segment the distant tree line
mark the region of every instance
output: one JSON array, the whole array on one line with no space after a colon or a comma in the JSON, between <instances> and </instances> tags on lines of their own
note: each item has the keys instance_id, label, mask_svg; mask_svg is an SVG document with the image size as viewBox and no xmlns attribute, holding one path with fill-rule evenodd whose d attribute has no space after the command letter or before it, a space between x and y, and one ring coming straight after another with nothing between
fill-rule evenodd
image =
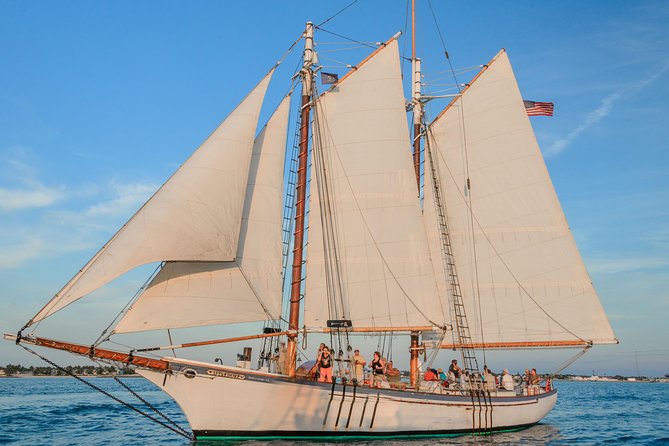
<instances>
[{"instance_id":1,"label":"distant tree line","mask_svg":"<svg viewBox=\"0 0 669 446\"><path fill-rule=\"evenodd\" d=\"M63 367L70 373L77 375L98 376L110 375L114 374L121 375L127 375L134 374L135 370L131 367L125 367L118 369L112 366L70 366ZM41 367L37 367L33 366L25 367L21 365L8 364L4 368L6 376L10 376L20 374L30 374L38 376L69 376L65 372L54 367L45 366Z\"/></svg>"}]
</instances>

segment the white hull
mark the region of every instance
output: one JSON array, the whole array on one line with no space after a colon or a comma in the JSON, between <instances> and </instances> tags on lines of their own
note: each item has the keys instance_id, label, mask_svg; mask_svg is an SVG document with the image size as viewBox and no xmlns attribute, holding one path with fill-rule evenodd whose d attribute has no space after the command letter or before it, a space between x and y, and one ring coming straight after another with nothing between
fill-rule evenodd
<instances>
[{"instance_id":1,"label":"white hull","mask_svg":"<svg viewBox=\"0 0 669 446\"><path fill-rule=\"evenodd\" d=\"M554 391L534 396L492 396L486 400L458 394L439 394L357 387L349 386L335 385L316 382L290 379L278 375L182 360L172 362L174 374L168 375L159 372L144 370L139 372L174 398L185 414L196 437L305 437L442 435L518 429L537 423L554 407L558 393ZM188 369L196 371L196 377L188 377L182 372Z\"/></svg>"}]
</instances>

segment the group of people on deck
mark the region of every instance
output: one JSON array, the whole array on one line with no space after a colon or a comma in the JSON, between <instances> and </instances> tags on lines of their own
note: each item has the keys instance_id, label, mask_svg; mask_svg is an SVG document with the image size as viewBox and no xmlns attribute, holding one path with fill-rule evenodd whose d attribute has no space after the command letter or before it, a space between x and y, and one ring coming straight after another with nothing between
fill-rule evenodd
<instances>
[{"instance_id":1,"label":"group of people on deck","mask_svg":"<svg viewBox=\"0 0 669 446\"><path fill-rule=\"evenodd\" d=\"M482 374L471 378L468 372L459 366L457 360L453 359L446 373L440 368L436 369L428 368L423 376L423 381L440 383L442 387L454 387L462 389L467 389L474 385L483 390L491 392L498 390L515 391L516 383L513 376L505 368L500 376L495 376L486 365ZM392 360L385 360L378 351L374 352L372 360L368 363L366 359L361 355L359 349L355 349L352 357L346 361L350 363L352 373L351 377L359 385L367 384L373 388L406 388L406 383L402 382L400 370L395 368ZM314 377L320 382L332 382L335 362L331 349L323 343L319 347L315 365L312 370ZM534 367L531 371L527 368L521 379L521 389L529 395L539 394L539 384L541 379ZM365 375L365 366L369 366L370 374L367 381Z\"/></svg>"},{"instance_id":2,"label":"group of people on deck","mask_svg":"<svg viewBox=\"0 0 669 446\"><path fill-rule=\"evenodd\" d=\"M400 378L400 373L399 369L395 368L392 360L387 360L381 356L380 352L375 351L372 360L369 364L371 374L368 381L370 387L403 387ZM314 368L314 372L319 382L332 382L333 376L334 361L330 348L323 343L321 343ZM360 353L359 349L355 349L354 354L349 361L352 365L353 373L352 377L357 383L361 385L365 383L365 366L368 364L366 360Z\"/></svg>"},{"instance_id":3,"label":"group of people on deck","mask_svg":"<svg viewBox=\"0 0 669 446\"><path fill-rule=\"evenodd\" d=\"M514 391L516 387L516 383L513 376L509 373L508 369L504 369L500 376L495 376L487 366L485 366L482 375L472 380L466 370L462 370L458 365L456 359L453 359L447 373L444 373L441 368L437 369L428 368L423 378L424 381L434 381L441 382L442 387L448 387L455 385L462 389L466 389L473 385L480 386L482 390L491 392L497 390L503 390ZM521 387L529 395L534 395L539 393L539 385L542 379L537 373L536 368L531 370L527 369L521 379Z\"/></svg>"}]
</instances>

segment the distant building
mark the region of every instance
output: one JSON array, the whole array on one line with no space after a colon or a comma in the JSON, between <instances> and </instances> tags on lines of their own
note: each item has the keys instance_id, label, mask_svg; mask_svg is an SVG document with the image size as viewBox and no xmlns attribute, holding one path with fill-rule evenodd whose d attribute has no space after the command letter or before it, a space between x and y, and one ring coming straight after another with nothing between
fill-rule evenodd
<instances>
[{"instance_id":1,"label":"distant building","mask_svg":"<svg viewBox=\"0 0 669 446\"><path fill-rule=\"evenodd\" d=\"M0 376L6 376L6 372L5 369L0 368Z\"/></svg>"}]
</instances>

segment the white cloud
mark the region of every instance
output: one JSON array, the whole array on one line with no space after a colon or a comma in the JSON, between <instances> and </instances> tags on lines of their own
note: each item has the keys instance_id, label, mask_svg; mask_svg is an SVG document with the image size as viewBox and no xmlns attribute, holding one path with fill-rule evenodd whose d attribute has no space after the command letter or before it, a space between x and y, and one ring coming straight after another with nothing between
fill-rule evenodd
<instances>
[{"instance_id":1,"label":"white cloud","mask_svg":"<svg viewBox=\"0 0 669 446\"><path fill-rule=\"evenodd\" d=\"M18 188L12 189L4 188L0 188L0 210L7 211L25 210L30 209L48 207L63 199L64 195L64 188L49 188L37 182L32 188Z\"/></svg>"},{"instance_id":2,"label":"white cloud","mask_svg":"<svg viewBox=\"0 0 669 446\"><path fill-rule=\"evenodd\" d=\"M589 272L594 274L598 273L611 274L661 268L669 266L669 259L663 258L642 258L626 257L624 258L611 258L591 260L587 262Z\"/></svg>"},{"instance_id":3,"label":"white cloud","mask_svg":"<svg viewBox=\"0 0 669 446\"><path fill-rule=\"evenodd\" d=\"M564 151L568 145L580 135L600 121L610 113L615 102L621 97L621 93L616 92L603 99L600 106L591 112L586 116L585 121L565 136L555 141L544 153L547 156L552 156L557 155Z\"/></svg>"},{"instance_id":4,"label":"white cloud","mask_svg":"<svg viewBox=\"0 0 669 446\"><path fill-rule=\"evenodd\" d=\"M65 188L61 186L55 187L46 186L37 179L38 174L31 150L21 147L16 147L4 154L0 161L2 165L1 179L13 185L9 187L0 187L0 211L9 212L13 211L49 207L62 200L65 195Z\"/></svg>"},{"instance_id":5,"label":"white cloud","mask_svg":"<svg viewBox=\"0 0 669 446\"><path fill-rule=\"evenodd\" d=\"M660 69L651 75L634 83L632 86L623 91L618 91L608 95L601 101L598 107L586 115L584 122L571 131L565 136L556 140L543 154L548 157L558 155L564 151L572 142L589 129L597 124L604 118L610 114L615 104L620 98L638 93L640 91L662 76L669 68L669 60L664 62Z\"/></svg>"},{"instance_id":6,"label":"white cloud","mask_svg":"<svg viewBox=\"0 0 669 446\"><path fill-rule=\"evenodd\" d=\"M128 215L136 210L157 190L157 186L152 184L138 184L118 185L112 185L117 195L113 199L99 203L89 207L84 213L90 217L114 217Z\"/></svg>"},{"instance_id":7,"label":"white cloud","mask_svg":"<svg viewBox=\"0 0 669 446\"><path fill-rule=\"evenodd\" d=\"M23 239L20 243L3 246L0 252L0 269L6 269L18 267L25 263L38 257L41 253L44 245L41 239L35 236L31 236Z\"/></svg>"}]
</instances>

